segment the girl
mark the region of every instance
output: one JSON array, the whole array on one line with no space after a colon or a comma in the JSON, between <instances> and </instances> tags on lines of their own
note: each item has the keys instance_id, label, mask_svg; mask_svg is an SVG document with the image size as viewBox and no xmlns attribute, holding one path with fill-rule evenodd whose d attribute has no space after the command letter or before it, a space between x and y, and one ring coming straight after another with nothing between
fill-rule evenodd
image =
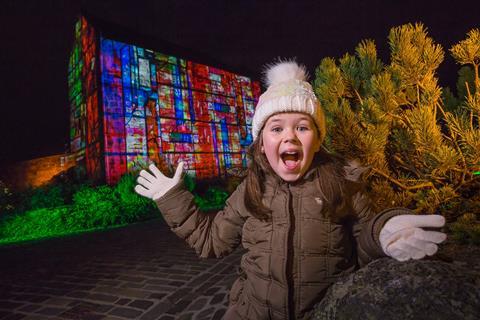
<instances>
[{"instance_id":1,"label":"girl","mask_svg":"<svg viewBox=\"0 0 480 320\"><path fill-rule=\"evenodd\" d=\"M323 297L327 289L336 279L377 258L388 255L400 261L422 258L437 251L437 244L446 239L445 233L426 231L420 227L441 227L445 223L442 216L414 216L409 209L393 208L374 215L364 194L361 175L364 170L354 162L347 162L324 151L321 146L326 133L324 115L311 87L306 81L306 70L294 62L279 62L267 71L268 90L261 95L254 114L252 126L254 141L250 149L251 160L246 178L230 196L224 209L213 216L200 213L194 203L193 195L186 190L181 180L183 163L179 163L174 178L167 178L152 164L149 172L141 170L135 192L154 200L172 230L194 248L200 257L222 257L233 251L240 243L248 250L242 258L239 277L234 283L229 296L229 305L224 319L303 319Z\"/></svg>"}]
</instances>

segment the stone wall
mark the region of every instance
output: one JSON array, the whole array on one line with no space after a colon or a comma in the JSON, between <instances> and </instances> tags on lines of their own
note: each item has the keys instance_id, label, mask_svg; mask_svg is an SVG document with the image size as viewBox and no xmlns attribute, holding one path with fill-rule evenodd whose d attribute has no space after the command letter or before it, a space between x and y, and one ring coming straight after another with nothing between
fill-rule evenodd
<instances>
[{"instance_id":1,"label":"stone wall","mask_svg":"<svg viewBox=\"0 0 480 320\"><path fill-rule=\"evenodd\" d=\"M32 187L37 187L45 184L55 176L68 169L76 165L76 161L74 155L59 154L20 162L0 168L0 180L2 180L10 187L14 190L19 191Z\"/></svg>"}]
</instances>

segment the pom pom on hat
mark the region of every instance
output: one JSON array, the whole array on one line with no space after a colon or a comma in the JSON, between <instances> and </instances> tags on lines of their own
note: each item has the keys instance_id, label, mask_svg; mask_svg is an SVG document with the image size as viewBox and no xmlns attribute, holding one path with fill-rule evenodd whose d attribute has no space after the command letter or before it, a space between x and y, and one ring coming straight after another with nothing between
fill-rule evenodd
<instances>
[{"instance_id":1,"label":"pom pom on hat","mask_svg":"<svg viewBox=\"0 0 480 320\"><path fill-rule=\"evenodd\" d=\"M279 62L268 66L265 72L268 88L260 97L256 107L252 122L252 134L255 141L268 118L274 114L288 112L298 112L310 115L314 121L319 131L320 139L322 142L326 133L324 113L316 97L310 84L306 81L307 77L306 67L298 65L295 61L279 61Z\"/></svg>"},{"instance_id":2,"label":"pom pom on hat","mask_svg":"<svg viewBox=\"0 0 480 320\"><path fill-rule=\"evenodd\" d=\"M305 67L303 65L299 65L294 61L287 61L285 62L280 62L280 63L268 66L268 68L265 72L265 81L268 86L274 85L294 79L302 81L307 81L307 75Z\"/></svg>"}]
</instances>

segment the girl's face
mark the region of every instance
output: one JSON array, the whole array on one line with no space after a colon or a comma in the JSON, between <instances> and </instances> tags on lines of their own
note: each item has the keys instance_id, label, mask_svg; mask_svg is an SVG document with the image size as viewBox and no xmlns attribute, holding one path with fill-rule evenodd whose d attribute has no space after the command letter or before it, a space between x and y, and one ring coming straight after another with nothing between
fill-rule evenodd
<instances>
[{"instance_id":1,"label":"girl's face","mask_svg":"<svg viewBox=\"0 0 480 320\"><path fill-rule=\"evenodd\" d=\"M292 182L301 178L311 165L314 155L320 149L321 143L317 129L312 118L308 114L296 113L281 113L271 116L266 122L262 132L262 151L266 156L270 165L276 174L281 177L284 181Z\"/></svg>"}]
</instances>

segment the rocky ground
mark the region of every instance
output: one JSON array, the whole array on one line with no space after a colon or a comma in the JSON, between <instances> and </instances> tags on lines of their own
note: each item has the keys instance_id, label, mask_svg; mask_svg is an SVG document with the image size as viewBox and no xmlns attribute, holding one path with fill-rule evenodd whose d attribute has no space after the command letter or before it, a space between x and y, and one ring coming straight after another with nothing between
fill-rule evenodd
<instances>
[{"instance_id":1,"label":"rocky ground","mask_svg":"<svg viewBox=\"0 0 480 320\"><path fill-rule=\"evenodd\" d=\"M472 245L460 244L453 241L447 240L445 244L440 245L439 250L435 256L428 258L431 259L445 261L467 266L479 272L480 276L480 246Z\"/></svg>"},{"instance_id":2,"label":"rocky ground","mask_svg":"<svg viewBox=\"0 0 480 320\"><path fill-rule=\"evenodd\" d=\"M438 254L421 260L411 260L404 262L399 262L393 259L385 258L376 260L354 273L340 279L330 287L322 301L316 306L312 319L319 320L368 319L414 320L421 319L426 320L479 319L480 309L480 247L448 242L441 245Z\"/></svg>"}]
</instances>

